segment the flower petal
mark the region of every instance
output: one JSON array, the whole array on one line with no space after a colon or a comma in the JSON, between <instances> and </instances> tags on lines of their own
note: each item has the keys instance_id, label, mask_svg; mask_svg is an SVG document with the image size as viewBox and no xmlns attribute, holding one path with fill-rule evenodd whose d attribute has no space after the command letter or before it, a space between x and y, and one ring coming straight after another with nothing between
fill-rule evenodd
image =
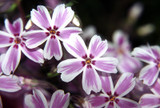
<instances>
[{"instance_id":1,"label":"flower petal","mask_svg":"<svg viewBox=\"0 0 160 108\"><path fill-rule=\"evenodd\" d=\"M82 38L78 35L76 36L75 34L75 37L70 38L70 41L69 39L67 43L65 42L63 43L65 48L68 52L69 53L75 57L80 58L81 58L86 55L87 55L87 49L85 44Z\"/></svg>"},{"instance_id":2,"label":"flower petal","mask_svg":"<svg viewBox=\"0 0 160 108\"><path fill-rule=\"evenodd\" d=\"M60 32L60 36L59 36L63 42L64 39L69 39L71 35L76 33L77 34L81 32L83 30L81 28L75 27L65 27L67 28L63 28Z\"/></svg>"},{"instance_id":3,"label":"flower petal","mask_svg":"<svg viewBox=\"0 0 160 108\"><path fill-rule=\"evenodd\" d=\"M93 65L95 68L96 69L103 72L110 73L117 73L117 71L116 67L118 63L118 60L116 58L110 57L102 57L104 58L99 58L92 61L95 61Z\"/></svg>"},{"instance_id":4,"label":"flower petal","mask_svg":"<svg viewBox=\"0 0 160 108\"><path fill-rule=\"evenodd\" d=\"M113 41L117 47L121 48L126 51L129 51L130 53L130 45L127 38L127 34L119 30L118 30L114 32L113 37Z\"/></svg>"},{"instance_id":5,"label":"flower petal","mask_svg":"<svg viewBox=\"0 0 160 108\"><path fill-rule=\"evenodd\" d=\"M144 108L155 108L160 106L160 97L152 94L144 94L141 98L139 104L140 102L141 107Z\"/></svg>"},{"instance_id":6,"label":"flower petal","mask_svg":"<svg viewBox=\"0 0 160 108\"><path fill-rule=\"evenodd\" d=\"M89 44L89 55L90 53L93 57L94 55L94 58L97 58L103 55L104 55L108 48L108 45L107 40L103 41L102 41L100 36L96 35L94 35L91 39L90 43Z\"/></svg>"},{"instance_id":7,"label":"flower petal","mask_svg":"<svg viewBox=\"0 0 160 108\"><path fill-rule=\"evenodd\" d=\"M6 53L2 64L2 69L4 73L4 74L8 75L12 72L14 72L18 65L20 61L21 57L21 51L18 45L16 48L15 46L11 46Z\"/></svg>"},{"instance_id":8,"label":"flower petal","mask_svg":"<svg viewBox=\"0 0 160 108\"><path fill-rule=\"evenodd\" d=\"M136 49L135 47L131 54L141 60L147 63L154 63L152 62L156 59L154 55L151 53L153 51L150 51L144 47L142 48L137 47Z\"/></svg>"},{"instance_id":9,"label":"flower petal","mask_svg":"<svg viewBox=\"0 0 160 108\"><path fill-rule=\"evenodd\" d=\"M23 31L23 23L21 18L19 18L12 23L14 24L11 24L7 18L5 21L5 26L7 31L11 34L16 35L14 34L19 34L20 35Z\"/></svg>"},{"instance_id":10,"label":"flower petal","mask_svg":"<svg viewBox=\"0 0 160 108\"><path fill-rule=\"evenodd\" d=\"M100 91L102 86L101 87L101 82L100 78L98 74L95 70L94 68L86 66L84 69L82 79L82 86L84 91L89 95L91 91L97 92L96 93Z\"/></svg>"},{"instance_id":11,"label":"flower petal","mask_svg":"<svg viewBox=\"0 0 160 108\"><path fill-rule=\"evenodd\" d=\"M54 25L60 29L63 28L69 24L73 18L74 14L74 11L70 8L72 7L67 7L66 9L64 4L60 4L62 5L58 5L54 10L52 17L52 22L54 22Z\"/></svg>"},{"instance_id":12,"label":"flower petal","mask_svg":"<svg viewBox=\"0 0 160 108\"><path fill-rule=\"evenodd\" d=\"M107 74L103 75L100 76L102 84L102 90L105 91L103 92L107 94L108 93L112 93L113 89L113 82L111 76Z\"/></svg>"},{"instance_id":13,"label":"flower petal","mask_svg":"<svg viewBox=\"0 0 160 108\"><path fill-rule=\"evenodd\" d=\"M33 23L42 29L46 29L53 26L50 24L51 22L51 17L48 11L45 6L39 5L38 4L37 9L38 10L32 9L31 14L31 19Z\"/></svg>"},{"instance_id":14,"label":"flower petal","mask_svg":"<svg viewBox=\"0 0 160 108\"><path fill-rule=\"evenodd\" d=\"M0 32L0 48L5 47L7 47L11 45L12 44L11 40L13 39L13 36L5 32L1 31Z\"/></svg>"},{"instance_id":15,"label":"flower petal","mask_svg":"<svg viewBox=\"0 0 160 108\"><path fill-rule=\"evenodd\" d=\"M155 57L159 57L160 55L160 47L158 46L153 46L151 47L152 53L153 53Z\"/></svg>"},{"instance_id":16,"label":"flower petal","mask_svg":"<svg viewBox=\"0 0 160 108\"><path fill-rule=\"evenodd\" d=\"M62 57L62 48L59 40L55 37L50 36L52 37L48 38L48 39L45 45L44 50L44 58L49 60L54 56L56 60L60 60Z\"/></svg>"},{"instance_id":17,"label":"flower petal","mask_svg":"<svg viewBox=\"0 0 160 108\"><path fill-rule=\"evenodd\" d=\"M6 54L1 54L0 57L0 76L3 72L2 71L2 63L4 59L5 55Z\"/></svg>"},{"instance_id":18,"label":"flower petal","mask_svg":"<svg viewBox=\"0 0 160 108\"><path fill-rule=\"evenodd\" d=\"M67 108L69 104L69 98L70 94L69 93L65 94L64 95L64 91L60 90L58 90L54 92L51 98L50 104L50 108Z\"/></svg>"},{"instance_id":19,"label":"flower petal","mask_svg":"<svg viewBox=\"0 0 160 108\"><path fill-rule=\"evenodd\" d=\"M92 95L89 99L89 101L94 108L101 108L105 106L106 102L106 96L100 96L102 95L98 96L94 96Z\"/></svg>"},{"instance_id":20,"label":"flower petal","mask_svg":"<svg viewBox=\"0 0 160 108\"><path fill-rule=\"evenodd\" d=\"M21 88L19 84L19 80L17 76L11 76L13 75L7 76L3 75L1 76L0 77L0 91L11 92L15 92L20 90Z\"/></svg>"},{"instance_id":21,"label":"flower petal","mask_svg":"<svg viewBox=\"0 0 160 108\"><path fill-rule=\"evenodd\" d=\"M42 44L47 40L47 36L45 32L41 30L31 30L33 31L29 31L24 34L24 38L27 39L25 43L28 48L35 48Z\"/></svg>"},{"instance_id":22,"label":"flower petal","mask_svg":"<svg viewBox=\"0 0 160 108\"><path fill-rule=\"evenodd\" d=\"M124 73L129 72L130 73L134 73L139 72L142 67L142 66L141 62L137 59L130 56L124 56L118 65L118 68L120 72Z\"/></svg>"},{"instance_id":23,"label":"flower petal","mask_svg":"<svg viewBox=\"0 0 160 108\"><path fill-rule=\"evenodd\" d=\"M25 56L26 56L31 60L37 63L44 63L43 54L43 50L39 48L29 49L24 45L20 47Z\"/></svg>"},{"instance_id":24,"label":"flower petal","mask_svg":"<svg viewBox=\"0 0 160 108\"><path fill-rule=\"evenodd\" d=\"M33 95L29 94L25 95L25 96L24 100L25 108L48 108L47 100L46 99L40 90L34 90L33 93Z\"/></svg>"},{"instance_id":25,"label":"flower petal","mask_svg":"<svg viewBox=\"0 0 160 108\"><path fill-rule=\"evenodd\" d=\"M59 63L57 67L57 73L63 73L61 75L61 79L66 82L70 82L72 80L82 72L83 68L83 64L81 63L82 62L76 59L68 59L66 60L65 60Z\"/></svg>"},{"instance_id":26,"label":"flower petal","mask_svg":"<svg viewBox=\"0 0 160 108\"><path fill-rule=\"evenodd\" d=\"M121 108L140 108L139 104L135 101L125 98L116 98L120 101L117 102L117 105Z\"/></svg>"},{"instance_id":27,"label":"flower petal","mask_svg":"<svg viewBox=\"0 0 160 108\"><path fill-rule=\"evenodd\" d=\"M143 80L143 83L149 86L151 86L153 83L154 85L154 83L158 77L159 73L159 71L157 67L158 66L152 65L148 65L146 66L140 71L140 75L139 76L140 80Z\"/></svg>"},{"instance_id":28,"label":"flower petal","mask_svg":"<svg viewBox=\"0 0 160 108\"><path fill-rule=\"evenodd\" d=\"M115 94L116 94L121 97L122 96L126 95L127 94L134 88L135 84L135 78L133 78L133 74L127 73L123 73L117 82L115 88Z\"/></svg>"},{"instance_id":29,"label":"flower petal","mask_svg":"<svg viewBox=\"0 0 160 108\"><path fill-rule=\"evenodd\" d=\"M154 94L159 95L160 95L160 79L158 78L155 83L151 86L151 90Z\"/></svg>"}]
</instances>

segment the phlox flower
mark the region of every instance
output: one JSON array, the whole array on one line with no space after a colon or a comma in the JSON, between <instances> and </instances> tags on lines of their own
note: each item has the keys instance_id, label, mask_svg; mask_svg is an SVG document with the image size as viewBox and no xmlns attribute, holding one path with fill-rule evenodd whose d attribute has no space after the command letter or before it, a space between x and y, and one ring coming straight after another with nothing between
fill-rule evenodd
<instances>
[{"instance_id":1,"label":"phlox flower","mask_svg":"<svg viewBox=\"0 0 160 108\"><path fill-rule=\"evenodd\" d=\"M45 6L39 5L37 8L37 10L33 9L31 12L31 18L32 22L40 28L43 30L33 30L27 33L26 40L27 38L26 44L28 48L34 48L42 44L46 41L46 43L44 49L44 58L49 60L54 56L56 60L60 60L62 57L62 48L60 43L60 39L63 43L64 41L66 42L72 34L75 34L80 33L81 29L77 27L66 27L71 21L72 20L74 15L74 11L69 7L65 8L65 5L64 4L58 5L54 10L52 15L52 19L48 11Z\"/></svg>"},{"instance_id":2,"label":"phlox flower","mask_svg":"<svg viewBox=\"0 0 160 108\"><path fill-rule=\"evenodd\" d=\"M150 93L142 95L142 97L141 97L139 102L142 108L156 108L160 107L160 79L157 79L157 80L153 86L151 86L151 91L155 94L150 94L152 93L148 94Z\"/></svg>"},{"instance_id":3,"label":"phlox flower","mask_svg":"<svg viewBox=\"0 0 160 108\"><path fill-rule=\"evenodd\" d=\"M110 56L112 56L118 58L119 62L118 67L117 65L118 70L122 73L128 72L131 73L135 73L139 71L142 66L141 62L137 59L133 57L132 58L130 53L131 51L131 46L127 37L127 34L120 30L118 30L114 32L113 37L113 43L109 43L109 47L106 53Z\"/></svg>"},{"instance_id":4,"label":"phlox flower","mask_svg":"<svg viewBox=\"0 0 160 108\"><path fill-rule=\"evenodd\" d=\"M22 51L24 55L33 61L38 63L42 63L44 62L43 57L43 50L38 48L30 49L29 50L26 46L25 39L22 37L24 36L26 32L24 31L23 30L23 23L21 18L20 18L16 20L15 20L12 25L8 20L7 18L5 21L5 25L6 31L0 31L0 48L7 47L9 47L1 64L2 64L2 70L5 74L9 75L12 72L14 72L18 65L20 61L21 57L21 51Z\"/></svg>"},{"instance_id":5,"label":"phlox flower","mask_svg":"<svg viewBox=\"0 0 160 108\"><path fill-rule=\"evenodd\" d=\"M91 95L90 99L89 100L89 101L92 105L94 108L99 108L103 107L108 108L139 108L139 107L138 103L130 99L124 98L123 96L127 95L132 89L133 91L133 89L135 85L135 78L133 78L133 74L127 73L123 73L118 80L114 88L113 87L113 82L111 76L108 75L104 76L101 77L102 85L102 92L104 92L96 96L95 95Z\"/></svg>"},{"instance_id":6,"label":"phlox flower","mask_svg":"<svg viewBox=\"0 0 160 108\"><path fill-rule=\"evenodd\" d=\"M103 41L102 41L100 36L95 35L95 36L92 37L89 44L89 46L88 50L84 42L80 36L73 37L68 43L64 43L64 45L66 49L71 55L75 57L76 58L65 60L59 63L57 67L57 71L58 73L62 73L61 75L61 79L65 82L69 82L71 81L77 76L81 73L83 72L82 79L82 87L84 91L89 95L92 89L95 92L99 92L101 89L101 83L99 75L96 70L106 73L117 73L116 66L118 62L119 61L115 58L111 57L102 57L106 51L108 47L107 40Z\"/></svg>"},{"instance_id":7,"label":"phlox flower","mask_svg":"<svg viewBox=\"0 0 160 108\"><path fill-rule=\"evenodd\" d=\"M27 108L67 108L69 104L69 98L70 94L69 93L65 94L64 95L64 91L60 90L55 91L52 95L51 99L49 103L47 103L47 101L45 97L41 91L37 89L38 90L33 90L33 95L29 94L25 95L24 102L24 107Z\"/></svg>"},{"instance_id":8,"label":"phlox flower","mask_svg":"<svg viewBox=\"0 0 160 108\"><path fill-rule=\"evenodd\" d=\"M2 75L0 77L0 91L9 92L15 92L21 90L21 86L19 85L20 81L18 77L14 75L8 75L10 76Z\"/></svg>"},{"instance_id":9,"label":"phlox flower","mask_svg":"<svg viewBox=\"0 0 160 108\"><path fill-rule=\"evenodd\" d=\"M148 47L142 46L144 47L140 47L134 48L134 49L132 53L132 55L144 62L148 64L149 65L147 65L143 68L141 69L139 77L140 80L143 80L143 83L150 86L153 85L157 78L158 78L160 66L160 47L158 46L154 46Z\"/></svg>"}]
</instances>

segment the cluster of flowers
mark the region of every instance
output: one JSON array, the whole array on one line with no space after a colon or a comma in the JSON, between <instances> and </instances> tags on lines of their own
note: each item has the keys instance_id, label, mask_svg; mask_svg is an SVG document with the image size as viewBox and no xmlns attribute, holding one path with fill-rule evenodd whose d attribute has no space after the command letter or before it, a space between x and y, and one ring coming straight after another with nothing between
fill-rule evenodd
<instances>
[{"instance_id":1,"label":"cluster of flowers","mask_svg":"<svg viewBox=\"0 0 160 108\"><path fill-rule=\"evenodd\" d=\"M100 36L95 35L91 38L88 48L85 44L85 42L79 34L82 33L82 29L78 27L73 27L69 25L72 20L74 16L74 12L71 7L67 7L63 4L57 6L54 10L51 18L49 12L46 7L41 5L37 7L37 10L33 9L31 12L31 21L41 29L37 29L28 30L23 30L23 23L21 18L18 19L11 24L7 18L5 21L5 25L6 31L0 31L0 48L7 48L6 52L0 55L0 90L7 92L14 92L20 90L25 83L26 85L27 81L22 78L17 76L13 74L20 62L21 56L21 51L27 57L31 60L37 63L43 64L45 59L50 60L54 57L58 61L62 59L63 53L61 43L63 45L67 52L75 58L71 58L60 62L57 67L57 73L61 73L61 79L65 82L69 82L82 73L82 87L87 96L82 103L83 108L92 108L96 107L99 108L103 107L108 108L116 107L125 108L152 107L160 106L160 79L158 79L160 64L160 48L157 46L149 46L137 47L131 53L131 47L125 33L119 30L114 33L113 38L113 43L107 42L107 40L102 40ZM70 93L64 94L64 90L58 90L54 92L49 103L42 91L37 89L33 89L33 94L26 94L24 98L24 107L27 108L67 108L69 104L69 99ZM149 86L150 90L155 94L145 94L140 98L139 103L133 100L123 97L133 90L137 83L136 79L142 80L145 85ZM114 84L112 76L118 73L120 76L114 88L113 87ZM44 44L45 42L44 50L39 47L40 45ZM140 71L139 77L134 77L138 72ZM142 68L143 64L139 60L144 62L146 66ZM2 108L2 102L0 105Z\"/></svg>"}]
</instances>

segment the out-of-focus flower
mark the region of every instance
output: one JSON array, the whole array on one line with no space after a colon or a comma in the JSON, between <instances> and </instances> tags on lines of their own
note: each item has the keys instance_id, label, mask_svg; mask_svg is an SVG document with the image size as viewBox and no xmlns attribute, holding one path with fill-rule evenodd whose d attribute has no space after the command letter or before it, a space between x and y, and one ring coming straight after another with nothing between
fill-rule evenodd
<instances>
[{"instance_id":1,"label":"out-of-focus flower","mask_svg":"<svg viewBox=\"0 0 160 108\"><path fill-rule=\"evenodd\" d=\"M61 75L61 79L66 82L70 82L71 81L83 71L82 80L82 87L84 91L89 95L92 89L95 92L99 92L101 89L101 83L100 78L96 70L107 73L117 73L116 66L118 62L119 61L115 58L111 57L102 57L106 51L108 47L107 40L103 41L102 41L100 36L95 35L95 36L92 37L90 43L89 42L89 46L88 50L84 42L80 36L76 36L71 38L70 42L66 43L64 43L64 45L66 49L72 56L77 57L74 59L68 59L61 62L59 64L57 67L57 71L58 73L62 73Z\"/></svg>"},{"instance_id":2,"label":"out-of-focus flower","mask_svg":"<svg viewBox=\"0 0 160 108\"><path fill-rule=\"evenodd\" d=\"M137 30L137 34L140 36L146 36L154 32L155 30L155 26L152 24L145 24L147 25L140 26Z\"/></svg>"},{"instance_id":3,"label":"out-of-focus flower","mask_svg":"<svg viewBox=\"0 0 160 108\"><path fill-rule=\"evenodd\" d=\"M20 90L21 88L20 84L19 86L20 81L18 77L14 75L4 76L6 75L1 75L0 78L0 91L9 92L15 92Z\"/></svg>"},{"instance_id":4,"label":"out-of-focus flower","mask_svg":"<svg viewBox=\"0 0 160 108\"><path fill-rule=\"evenodd\" d=\"M145 94L141 97L139 102L142 108L155 108L160 107L160 79L157 79L157 80L153 86L151 87L151 91L155 94Z\"/></svg>"},{"instance_id":5,"label":"out-of-focus flower","mask_svg":"<svg viewBox=\"0 0 160 108\"><path fill-rule=\"evenodd\" d=\"M9 47L2 62L2 69L4 73L8 75L12 72L14 72L18 65L20 61L21 57L21 51L23 52L25 56L26 56L33 61L38 63L42 63L44 62L43 57L43 50L38 48L30 49L27 48L25 43L25 39L23 37L25 33L27 32L23 31L23 23L21 18L19 18L11 24L6 18L5 22L5 26L7 31L8 32L0 31L0 47Z\"/></svg>"},{"instance_id":6,"label":"out-of-focus flower","mask_svg":"<svg viewBox=\"0 0 160 108\"><path fill-rule=\"evenodd\" d=\"M50 59L54 56L56 60L60 60L62 57L62 48L59 40L67 42L66 41L66 39L69 39L71 35L71 34L75 34L80 33L81 29L77 27L66 27L71 21L74 15L74 13L70 6L69 8L68 6L66 9L64 4L60 4L62 5L59 5L55 8L53 13L52 16L52 20L49 13L45 6L38 6L36 11L34 8L31 12L31 18L32 22L40 28L43 30L36 30L27 32L26 40L27 39L28 39L26 42L27 47L30 48L34 48L42 44L46 41L47 41L44 48L44 58L49 60Z\"/></svg>"},{"instance_id":7,"label":"out-of-focus flower","mask_svg":"<svg viewBox=\"0 0 160 108\"><path fill-rule=\"evenodd\" d=\"M97 96L91 95L90 99L89 100L89 101L92 105L93 107L98 108L104 107L107 108L137 108L139 107L138 103L134 101L123 97L124 96L128 94L132 89L133 91L133 89L135 85L135 78L133 78L133 74L127 73L123 73L117 82L115 86L115 88L113 88L113 82L111 76L108 75L104 76L101 77L102 83L102 90L103 94L102 92L101 94Z\"/></svg>"},{"instance_id":8,"label":"out-of-focus flower","mask_svg":"<svg viewBox=\"0 0 160 108\"><path fill-rule=\"evenodd\" d=\"M146 47L144 46L145 47L140 47L134 48L134 51L133 49L132 55L136 56L135 57L148 64L148 65L143 68L142 69L140 72L139 78L141 79L139 80L143 80L143 83L150 86L153 84L154 84L154 83L158 77L159 73L160 63L160 50L159 46Z\"/></svg>"},{"instance_id":9,"label":"out-of-focus flower","mask_svg":"<svg viewBox=\"0 0 160 108\"><path fill-rule=\"evenodd\" d=\"M81 35L84 40L92 38L92 36L94 36L97 32L95 27L91 25L87 27L86 27L83 32L82 35Z\"/></svg>"},{"instance_id":10,"label":"out-of-focus flower","mask_svg":"<svg viewBox=\"0 0 160 108\"><path fill-rule=\"evenodd\" d=\"M29 94L25 95L24 102L25 105L23 106L26 108L67 108L69 104L69 98L70 94L69 93L65 94L64 95L64 91L60 90L55 91L52 96L50 101L48 105L48 103L45 97L41 91L37 89L38 90L33 90L33 95Z\"/></svg>"},{"instance_id":11,"label":"out-of-focus flower","mask_svg":"<svg viewBox=\"0 0 160 108\"><path fill-rule=\"evenodd\" d=\"M123 73L129 72L130 73L135 73L139 71L142 66L141 62L135 58L130 56L132 55L130 54L131 50L131 46L128 40L127 36L128 35L123 32L119 30L118 30L114 32L113 37L113 43L109 43L109 48L106 53L107 54L110 56L114 56L114 57L118 58L119 62L118 66L118 70Z\"/></svg>"}]
</instances>

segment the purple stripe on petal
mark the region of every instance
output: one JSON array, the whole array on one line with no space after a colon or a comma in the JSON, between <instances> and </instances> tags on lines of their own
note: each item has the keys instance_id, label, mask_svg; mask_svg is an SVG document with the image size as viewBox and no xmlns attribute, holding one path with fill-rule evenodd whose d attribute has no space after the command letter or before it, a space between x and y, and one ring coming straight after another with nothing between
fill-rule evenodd
<instances>
[{"instance_id":1,"label":"purple stripe on petal","mask_svg":"<svg viewBox=\"0 0 160 108\"><path fill-rule=\"evenodd\" d=\"M33 9L31 12L31 19L33 23L42 29L46 29L52 26L50 23L51 23L51 17L48 11L45 6L39 5L38 7L37 5L37 10Z\"/></svg>"},{"instance_id":2,"label":"purple stripe on petal","mask_svg":"<svg viewBox=\"0 0 160 108\"><path fill-rule=\"evenodd\" d=\"M154 65L148 65L142 69L139 76L142 81L143 79L143 83L150 86L153 84L154 84L154 83L158 77L159 73L158 67L157 66L153 64Z\"/></svg>"},{"instance_id":3,"label":"purple stripe on petal","mask_svg":"<svg viewBox=\"0 0 160 108\"><path fill-rule=\"evenodd\" d=\"M111 76L107 74L103 75L100 76L102 84L102 90L107 94L112 92L113 90L113 82Z\"/></svg>"},{"instance_id":4,"label":"purple stripe on petal","mask_svg":"<svg viewBox=\"0 0 160 108\"><path fill-rule=\"evenodd\" d=\"M124 56L118 65L118 68L120 72L125 73L125 72L134 73L139 72L142 66L141 62L135 58L128 56Z\"/></svg>"},{"instance_id":5,"label":"purple stripe on petal","mask_svg":"<svg viewBox=\"0 0 160 108\"><path fill-rule=\"evenodd\" d=\"M63 28L69 24L73 18L74 14L74 11L70 8L72 7L67 7L66 9L64 4L60 4L62 5L58 5L54 10L52 17L52 22L54 22L54 25L58 27L59 28Z\"/></svg>"},{"instance_id":6,"label":"purple stripe on petal","mask_svg":"<svg viewBox=\"0 0 160 108\"><path fill-rule=\"evenodd\" d=\"M31 60L37 63L44 63L43 54L43 50L39 48L29 49L24 45L19 47L21 48L21 49L25 56L26 56Z\"/></svg>"},{"instance_id":7,"label":"purple stripe on petal","mask_svg":"<svg viewBox=\"0 0 160 108\"><path fill-rule=\"evenodd\" d=\"M55 37L50 37L47 41L45 45L44 52L44 58L49 60L54 56L56 60L60 60L62 57L62 48L59 40L54 36Z\"/></svg>"},{"instance_id":8,"label":"purple stripe on petal","mask_svg":"<svg viewBox=\"0 0 160 108\"><path fill-rule=\"evenodd\" d=\"M117 94L119 96L123 96L127 94L134 88L135 84L135 79L133 78L133 74L127 73L123 73L117 82L115 88L115 94Z\"/></svg>"},{"instance_id":9,"label":"purple stripe on petal","mask_svg":"<svg viewBox=\"0 0 160 108\"><path fill-rule=\"evenodd\" d=\"M101 82L100 78L98 74L95 70L94 68L86 66L83 72L82 82L82 86L84 90L87 94L90 94L91 91L93 91L97 93L98 92L101 90Z\"/></svg>"},{"instance_id":10,"label":"purple stripe on petal","mask_svg":"<svg viewBox=\"0 0 160 108\"><path fill-rule=\"evenodd\" d=\"M22 88L18 85L19 83L19 81L18 77L14 76L10 76L12 75L8 76L3 75L1 76L0 77L0 91L11 92L15 92L21 89Z\"/></svg>"},{"instance_id":11,"label":"purple stripe on petal","mask_svg":"<svg viewBox=\"0 0 160 108\"><path fill-rule=\"evenodd\" d=\"M84 57L82 56L87 56L87 49L85 44L82 38L78 35L76 36L69 39L71 40L69 40L65 43L64 41L64 46L65 48L68 52L69 53L75 57L82 58Z\"/></svg>"},{"instance_id":12,"label":"purple stripe on petal","mask_svg":"<svg viewBox=\"0 0 160 108\"><path fill-rule=\"evenodd\" d=\"M154 62L155 58L156 60L155 56L151 53L152 52L147 50L149 49L143 48L137 48L139 47L133 49L135 50L132 51L132 55L145 62L150 63Z\"/></svg>"},{"instance_id":13,"label":"purple stripe on petal","mask_svg":"<svg viewBox=\"0 0 160 108\"><path fill-rule=\"evenodd\" d=\"M154 94L159 95L160 95L160 79L158 78L155 83L151 86L151 90Z\"/></svg>"},{"instance_id":14,"label":"purple stripe on petal","mask_svg":"<svg viewBox=\"0 0 160 108\"><path fill-rule=\"evenodd\" d=\"M1 31L0 32L0 48L5 47L7 47L11 45L13 41L13 37L9 34L5 32Z\"/></svg>"},{"instance_id":15,"label":"purple stripe on petal","mask_svg":"<svg viewBox=\"0 0 160 108\"><path fill-rule=\"evenodd\" d=\"M154 55L154 56L158 58L159 56L160 58L160 47L158 46L152 46L151 48L152 52Z\"/></svg>"},{"instance_id":16,"label":"purple stripe on petal","mask_svg":"<svg viewBox=\"0 0 160 108\"><path fill-rule=\"evenodd\" d=\"M69 93L65 94L64 95L64 91L60 90L58 90L54 92L51 98L50 104L50 108L67 108L69 104L69 98L70 94Z\"/></svg>"},{"instance_id":17,"label":"purple stripe on petal","mask_svg":"<svg viewBox=\"0 0 160 108\"><path fill-rule=\"evenodd\" d=\"M62 29L60 32L60 37L62 40L65 39L69 39L71 35L72 34L77 33L77 34L81 32L82 30L80 28L76 27L69 27Z\"/></svg>"},{"instance_id":18,"label":"purple stripe on petal","mask_svg":"<svg viewBox=\"0 0 160 108\"><path fill-rule=\"evenodd\" d=\"M66 82L70 82L72 80L82 72L83 66L83 65L80 60L74 59L69 59L65 60L59 63L57 67L58 70L56 71L59 73L63 73L61 75L61 79Z\"/></svg>"},{"instance_id":19,"label":"purple stripe on petal","mask_svg":"<svg viewBox=\"0 0 160 108\"><path fill-rule=\"evenodd\" d=\"M35 48L42 44L46 41L47 37L46 33L44 31L38 30L36 30L32 31L34 30L27 32L24 34L24 38L27 39L26 42L25 41L27 47L30 48Z\"/></svg>"},{"instance_id":20,"label":"purple stripe on petal","mask_svg":"<svg viewBox=\"0 0 160 108\"><path fill-rule=\"evenodd\" d=\"M104 107L106 103L106 98L108 97L102 96L91 96L93 97L89 98L89 101L93 107L100 107L98 108Z\"/></svg>"},{"instance_id":21,"label":"purple stripe on petal","mask_svg":"<svg viewBox=\"0 0 160 108\"><path fill-rule=\"evenodd\" d=\"M116 98L120 101L117 102L117 105L121 108L140 108L140 107L137 102L134 101L129 99L123 98Z\"/></svg>"},{"instance_id":22,"label":"purple stripe on petal","mask_svg":"<svg viewBox=\"0 0 160 108\"><path fill-rule=\"evenodd\" d=\"M103 54L107 51L108 45L107 40L103 41L102 41L100 36L94 35L91 39L89 46L89 54L93 55L95 57L99 57L103 55L105 55Z\"/></svg>"},{"instance_id":23,"label":"purple stripe on petal","mask_svg":"<svg viewBox=\"0 0 160 108\"><path fill-rule=\"evenodd\" d=\"M98 58L93 61L95 61L93 65L95 68L96 69L103 72L110 73L116 73L117 71L116 67L118 63L118 60L116 58L110 57L105 57L101 58Z\"/></svg>"},{"instance_id":24,"label":"purple stripe on petal","mask_svg":"<svg viewBox=\"0 0 160 108\"><path fill-rule=\"evenodd\" d=\"M18 35L18 36L22 33L23 29L23 23L21 18L20 18L16 20L15 20L12 25L7 18L5 21L5 26L7 30L10 34Z\"/></svg>"},{"instance_id":25,"label":"purple stripe on petal","mask_svg":"<svg viewBox=\"0 0 160 108\"><path fill-rule=\"evenodd\" d=\"M15 46L11 46L6 53L2 64L2 69L5 74L8 75L13 71L14 72L18 65L20 61L21 57L21 51L18 45L16 48Z\"/></svg>"},{"instance_id":26,"label":"purple stripe on petal","mask_svg":"<svg viewBox=\"0 0 160 108\"><path fill-rule=\"evenodd\" d=\"M144 94L141 98L139 104L140 102L140 106L143 108L143 107L148 108L153 108L160 107L160 97L152 94Z\"/></svg>"}]
</instances>

